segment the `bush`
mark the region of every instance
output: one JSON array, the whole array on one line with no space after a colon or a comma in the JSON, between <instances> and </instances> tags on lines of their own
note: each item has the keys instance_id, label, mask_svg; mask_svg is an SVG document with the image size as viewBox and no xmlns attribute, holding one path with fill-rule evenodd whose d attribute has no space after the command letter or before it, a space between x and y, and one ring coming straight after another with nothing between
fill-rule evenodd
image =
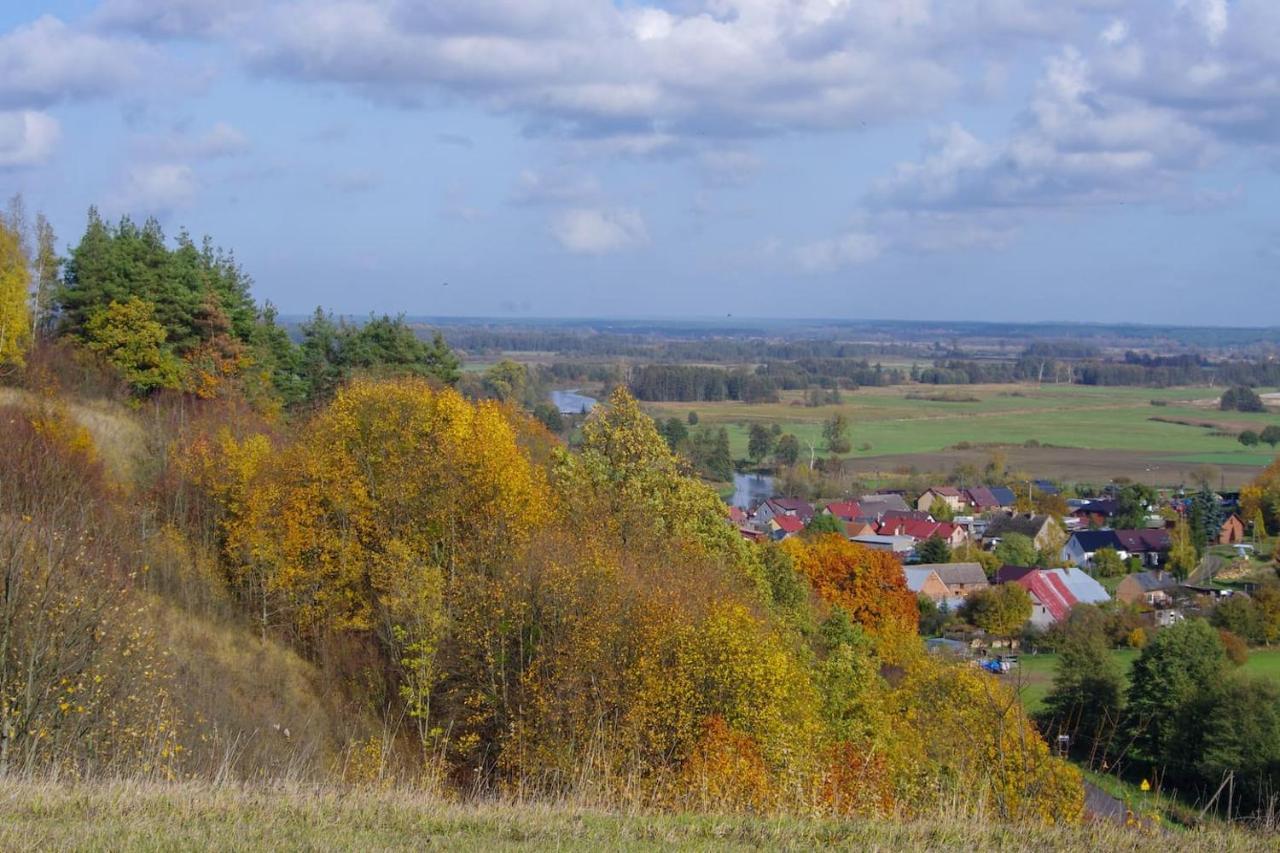
<instances>
[{"instance_id":1,"label":"bush","mask_svg":"<svg viewBox=\"0 0 1280 853\"><path fill-rule=\"evenodd\" d=\"M1219 637L1228 657L1234 665L1241 666L1248 661L1248 647L1242 638L1229 630L1219 629Z\"/></svg>"}]
</instances>

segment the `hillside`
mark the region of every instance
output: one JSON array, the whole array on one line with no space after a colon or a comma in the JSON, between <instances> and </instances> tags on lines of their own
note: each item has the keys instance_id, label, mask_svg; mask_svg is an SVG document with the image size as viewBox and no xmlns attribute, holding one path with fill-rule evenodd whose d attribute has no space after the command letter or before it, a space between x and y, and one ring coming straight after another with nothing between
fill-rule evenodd
<instances>
[{"instance_id":1,"label":"hillside","mask_svg":"<svg viewBox=\"0 0 1280 853\"><path fill-rule=\"evenodd\" d=\"M817 848L896 851L959 849L974 851L1200 851L1248 851L1273 849L1268 839L1242 832L1217 829L1202 832L1140 831L1100 823L1074 827L1008 826L963 815L913 821L871 820L852 821L720 816L712 814L626 814L568 803L511 803L464 805L421 794L384 791L127 783L85 786L20 783L0 791L0 846L5 849L220 850L260 849L413 850L442 846L452 850L809 850Z\"/></svg>"}]
</instances>

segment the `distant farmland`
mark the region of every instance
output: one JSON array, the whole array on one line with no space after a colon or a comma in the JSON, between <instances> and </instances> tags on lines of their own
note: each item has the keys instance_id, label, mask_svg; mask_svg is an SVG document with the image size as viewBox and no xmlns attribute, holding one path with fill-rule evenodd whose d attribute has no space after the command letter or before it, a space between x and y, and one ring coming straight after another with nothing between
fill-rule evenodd
<instances>
[{"instance_id":1,"label":"distant farmland","mask_svg":"<svg viewBox=\"0 0 1280 853\"><path fill-rule=\"evenodd\" d=\"M1270 447L1244 448L1235 437L1241 431L1280 423L1280 413L1251 414L1220 412L1212 404L1222 389L1204 388L1163 389L1066 385L995 385L935 387L915 385L908 387L867 388L845 393L842 405L806 408L800 392L786 393L780 403L750 404L735 402L650 404L645 407L656 417L683 416L697 410L701 423L728 427L735 457L746 456L747 433L751 423L777 424L800 439L803 447L812 441L822 453L821 423L838 410L850 418L853 451L846 455L860 472L889 473L912 468L922 471L946 470L960 462L981 462L995 445L1006 446L1011 466L1036 475L1095 482L1122 476L1159 485L1176 485L1189 480L1192 469L1206 464L1218 467L1228 487L1247 481L1274 457Z\"/></svg>"}]
</instances>

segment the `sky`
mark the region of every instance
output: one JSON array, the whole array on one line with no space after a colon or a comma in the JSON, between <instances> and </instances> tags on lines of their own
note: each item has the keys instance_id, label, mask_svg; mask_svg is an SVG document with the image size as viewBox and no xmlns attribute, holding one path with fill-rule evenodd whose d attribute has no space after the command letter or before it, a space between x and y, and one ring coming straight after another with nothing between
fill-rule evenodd
<instances>
[{"instance_id":1,"label":"sky","mask_svg":"<svg viewBox=\"0 0 1280 853\"><path fill-rule=\"evenodd\" d=\"M1274 0L219 0L6 0L0 4L0 191L48 214L65 246L78 240L91 204L111 218L155 216L171 236L183 227L232 250L255 281L255 295L292 314L322 306L343 314L528 317L961 319L1279 325L1280 309L1280 2Z\"/></svg>"}]
</instances>

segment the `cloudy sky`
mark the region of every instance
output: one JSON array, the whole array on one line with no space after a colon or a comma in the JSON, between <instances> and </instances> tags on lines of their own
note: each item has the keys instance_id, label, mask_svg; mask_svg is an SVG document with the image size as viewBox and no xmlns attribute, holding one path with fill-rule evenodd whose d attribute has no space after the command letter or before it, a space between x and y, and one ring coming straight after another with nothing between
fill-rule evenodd
<instances>
[{"instance_id":1,"label":"cloudy sky","mask_svg":"<svg viewBox=\"0 0 1280 853\"><path fill-rule=\"evenodd\" d=\"M65 243L77 238L91 203L108 215L157 216L170 234L183 226L233 249L257 282L257 294L294 313L322 304L344 313L530 316L961 318L1280 325L1280 2L1274 0L278 0L6 0L0 4L0 188L49 213Z\"/></svg>"}]
</instances>

